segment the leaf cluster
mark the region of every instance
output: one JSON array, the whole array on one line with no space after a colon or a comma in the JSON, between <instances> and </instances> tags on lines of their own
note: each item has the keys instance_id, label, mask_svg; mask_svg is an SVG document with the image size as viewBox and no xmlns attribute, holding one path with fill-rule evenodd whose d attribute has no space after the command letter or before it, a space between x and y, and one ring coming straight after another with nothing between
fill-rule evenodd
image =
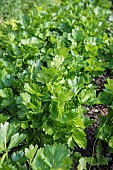
<instances>
[{"instance_id":1,"label":"leaf cluster","mask_svg":"<svg viewBox=\"0 0 113 170\"><path fill-rule=\"evenodd\" d=\"M113 49L112 51L113 40L112 36L113 28L111 23L112 17L111 11L109 10L111 3L107 1L104 5L101 0L85 1L72 0L66 1L58 0L54 0L54 2L48 1L41 5L35 4L32 10L20 16L18 20L12 18L1 23L0 40L0 67L1 69L0 76L0 151L1 169L22 169L26 170L30 168L34 170L38 168L40 170L53 170L70 169L72 162L69 156L71 155L68 148L74 149L74 146L77 145L82 148L86 148L87 143L85 130L86 126L92 125L93 120L86 119L84 115L87 111L85 108L86 105L90 106L94 104L107 103L112 111L112 85L113 83L111 79L108 79L108 84L105 85L105 89L103 93L100 93L99 98L96 94L97 87L93 84L92 79L100 75L108 68L112 69L112 59ZM111 122L111 112L107 117L107 125L105 118L101 116L102 122L99 128L99 133L98 137L109 142L109 146L113 147L112 137L113 138ZM81 163L82 157L79 162ZM89 159L85 162L84 166ZM109 32L105 31L109 29Z\"/></svg>"}]
</instances>

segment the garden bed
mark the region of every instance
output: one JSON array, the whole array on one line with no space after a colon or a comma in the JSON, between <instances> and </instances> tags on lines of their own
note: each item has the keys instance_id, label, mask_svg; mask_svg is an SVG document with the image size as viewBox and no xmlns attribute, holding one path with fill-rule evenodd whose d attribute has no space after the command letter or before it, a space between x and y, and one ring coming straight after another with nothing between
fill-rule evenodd
<instances>
[{"instance_id":1,"label":"garden bed","mask_svg":"<svg viewBox=\"0 0 113 170\"><path fill-rule=\"evenodd\" d=\"M10 15L7 20L7 16L2 17L0 25L1 30L0 35L1 40L0 45L0 66L1 70L0 75L0 169L23 170L68 170L73 168L79 170L88 169L92 170L97 169L101 170L113 168L113 118L112 114L113 110L113 39L113 17L111 3L107 0L104 3L100 0L75 1L71 0L67 1L57 0L40 3L35 3L28 11L28 13L24 12L24 5L19 16ZM29 3L27 7L29 8Z\"/></svg>"}]
</instances>

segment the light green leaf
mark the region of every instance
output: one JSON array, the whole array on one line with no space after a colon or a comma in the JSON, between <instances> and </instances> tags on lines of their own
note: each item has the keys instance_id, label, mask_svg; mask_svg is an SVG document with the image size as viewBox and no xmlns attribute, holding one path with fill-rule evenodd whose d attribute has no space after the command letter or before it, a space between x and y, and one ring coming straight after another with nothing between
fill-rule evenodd
<instances>
[{"instance_id":1,"label":"light green leaf","mask_svg":"<svg viewBox=\"0 0 113 170\"><path fill-rule=\"evenodd\" d=\"M95 158L91 157L81 157L79 160L79 165L77 166L77 170L87 170L87 166L86 166L88 162L89 166L92 160L92 165L97 165L96 160Z\"/></svg>"},{"instance_id":2,"label":"light green leaf","mask_svg":"<svg viewBox=\"0 0 113 170\"><path fill-rule=\"evenodd\" d=\"M79 163L79 165L77 167L78 170L87 170L86 165L87 161L87 157L83 157L85 158L80 158Z\"/></svg>"},{"instance_id":3,"label":"light green leaf","mask_svg":"<svg viewBox=\"0 0 113 170\"><path fill-rule=\"evenodd\" d=\"M35 147L32 145L30 145L28 150L28 148L25 148L25 153L26 159L27 157L30 161L31 163L37 151L38 147L38 145L35 145Z\"/></svg>"},{"instance_id":4,"label":"light green leaf","mask_svg":"<svg viewBox=\"0 0 113 170\"><path fill-rule=\"evenodd\" d=\"M65 145L59 144L60 145L56 145L50 146L48 145L43 148L39 149L33 161L32 166L33 170L43 170L41 169L46 170L69 170L71 167L72 162L70 158L69 157L70 154L69 151Z\"/></svg>"},{"instance_id":5,"label":"light green leaf","mask_svg":"<svg viewBox=\"0 0 113 170\"><path fill-rule=\"evenodd\" d=\"M85 149L86 147L87 142L86 138L86 134L83 129L77 128L74 132L74 128L72 131L71 130L73 138L76 143L77 143L79 147L81 147Z\"/></svg>"},{"instance_id":6,"label":"light green leaf","mask_svg":"<svg viewBox=\"0 0 113 170\"><path fill-rule=\"evenodd\" d=\"M69 85L72 87L72 90L75 95L76 96L83 86L84 84L84 80L80 77L75 77L73 80L69 79L68 80Z\"/></svg>"},{"instance_id":7,"label":"light green leaf","mask_svg":"<svg viewBox=\"0 0 113 170\"><path fill-rule=\"evenodd\" d=\"M13 94L12 89L8 88L3 88L5 89L1 89L0 92L0 97L5 98L11 99L9 98L13 97Z\"/></svg>"},{"instance_id":8,"label":"light green leaf","mask_svg":"<svg viewBox=\"0 0 113 170\"><path fill-rule=\"evenodd\" d=\"M18 169L14 166L10 164L4 163L3 163L1 168L0 166L0 170L16 170Z\"/></svg>"},{"instance_id":9,"label":"light green leaf","mask_svg":"<svg viewBox=\"0 0 113 170\"><path fill-rule=\"evenodd\" d=\"M5 151L7 148L6 143L7 145L7 143L10 139L13 134L17 131L17 128L15 124L10 124L7 122L3 123L5 124L0 124L0 152Z\"/></svg>"},{"instance_id":10,"label":"light green leaf","mask_svg":"<svg viewBox=\"0 0 113 170\"><path fill-rule=\"evenodd\" d=\"M0 124L0 153L2 153L6 148L6 143L7 139L6 136L8 132L9 127L9 123L7 122L3 123L5 124Z\"/></svg>"},{"instance_id":11,"label":"light green leaf","mask_svg":"<svg viewBox=\"0 0 113 170\"><path fill-rule=\"evenodd\" d=\"M7 141L8 143L11 137L12 136L16 133L19 127L19 126L13 123L10 123L9 126L8 133L6 135Z\"/></svg>"},{"instance_id":12,"label":"light green leaf","mask_svg":"<svg viewBox=\"0 0 113 170\"><path fill-rule=\"evenodd\" d=\"M26 93L21 93L21 96L24 102L26 103L30 103L31 96L27 93L25 92Z\"/></svg>"},{"instance_id":13,"label":"light green leaf","mask_svg":"<svg viewBox=\"0 0 113 170\"><path fill-rule=\"evenodd\" d=\"M51 63L51 66L56 68L59 69L60 69L61 64L64 62L64 57L62 56L57 56L59 55L55 56L55 57Z\"/></svg>"},{"instance_id":14,"label":"light green leaf","mask_svg":"<svg viewBox=\"0 0 113 170\"><path fill-rule=\"evenodd\" d=\"M29 83L31 84L25 83L24 87L26 92L31 93L29 94L34 94L38 97L42 96L44 95L40 94L40 90L38 86L34 83Z\"/></svg>"},{"instance_id":15,"label":"light green leaf","mask_svg":"<svg viewBox=\"0 0 113 170\"><path fill-rule=\"evenodd\" d=\"M8 117L7 117L2 114L0 114L0 123L3 123L7 121L8 119Z\"/></svg>"},{"instance_id":16,"label":"light green leaf","mask_svg":"<svg viewBox=\"0 0 113 170\"><path fill-rule=\"evenodd\" d=\"M112 149L113 147L113 136L111 136L109 140L109 145Z\"/></svg>"},{"instance_id":17,"label":"light green leaf","mask_svg":"<svg viewBox=\"0 0 113 170\"><path fill-rule=\"evenodd\" d=\"M81 127L79 128L85 129L84 123L83 122L81 118L75 118L77 119L73 119L72 121L76 127Z\"/></svg>"},{"instance_id":18,"label":"light green leaf","mask_svg":"<svg viewBox=\"0 0 113 170\"><path fill-rule=\"evenodd\" d=\"M20 134L18 133L14 134L11 138L11 140L8 147L9 150L12 149L12 148L17 146L24 140L26 136L23 134L18 135Z\"/></svg>"}]
</instances>

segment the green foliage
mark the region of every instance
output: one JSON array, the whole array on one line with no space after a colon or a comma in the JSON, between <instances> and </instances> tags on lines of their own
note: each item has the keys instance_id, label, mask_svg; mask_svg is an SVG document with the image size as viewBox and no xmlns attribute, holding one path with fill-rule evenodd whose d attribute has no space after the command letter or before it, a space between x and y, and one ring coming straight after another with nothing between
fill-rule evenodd
<instances>
[{"instance_id":1,"label":"green foliage","mask_svg":"<svg viewBox=\"0 0 113 170\"><path fill-rule=\"evenodd\" d=\"M83 170L91 169L92 166L97 166L99 168L100 165L108 165L108 158L103 156L102 155L102 149L101 142L99 139L98 142L97 142L95 150L96 150L95 157L93 154L92 157L82 157L80 154L79 161L79 165L77 167L78 170L82 170L85 169ZM77 158L76 156L75 159Z\"/></svg>"},{"instance_id":2,"label":"green foliage","mask_svg":"<svg viewBox=\"0 0 113 170\"><path fill-rule=\"evenodd\" d=\"M92 78L99 76L105 71L106 67L112 69L112 57L113 52L112 47L113 43L112 34L113 30L111 22L112 14L109 8L111 3L106 0L105 4L100 1L92 0L83 1L71 0L67 1L57 0L46 0L34 3L30 1L26 5L20 0L12 1L14 5L9 8L13 13L3 16L6 21L2 20L0 28L0 66L1 70L0 75L0 140L0 147L1 169L18 169L22 170L33 169L37 169L65 170L71 168L71 164L69 148L73 150L75 145L85 149L87 144L85 128L92 125L94 122L83 115L87 112L84 106L89 105L104 103L109 106L109 114L105 117L100 116L100 125L98 129L99 138L108 142L110 147L113 147L112 120L112 98L113 94L112 85L112 80L108 79L108 84L105 85L105 90L97 97L96 92L97 88L92 82ZM86 158L80 157L79 162L78 169L86 169L86 164L90 162L91 158ZM16 6L18 6L22 9L16 12ZM97 164L96 160L92 159L93 164ZM110 33L105 32L109 27ZM27 8L27 13L23 12ZM6 19L7 17L12 19ZM4 4L3 0L1 2Z\"/></svg>"},{"instance_id":3,"label":"green foliage","mask_svg":"<svg viewBox=\"0 0 113 170\"><path fill-rule=\"evenodd\" d=\"M29 0L24 0L24 2L21 0L1 0L0 3L0 7L1 11L0 12L0 16L4 19L16 18L16 20L19 16L20 15L23 13L24 13L29 10L33 8L34 3ZM37 0L34 0L35 4L36 2L39 3Z\"/></svg>"},{"instance_id":4,"label":"green foliage","mask_svg":"<svg viewBox=\"0 0 113 170\"><path fill-rule=\"evenodd\" d=\"M43 148L41 148L38 150L36 155L31 165L33 170L38 170L36 169L40 170L44 169L45 170L49 170L53 169L54 170L58 170L62 169L63 170L67 170L71 168L72 161L71 160L69 157L70 153L69 154L69 150L67 150L66 146L59 144L57 147L56 145L50 146L48 145Z\"/></svg>"},{"instance_id":5,"label":"green foliage","mask_svg":"<svg viewBox=\"0 0 113 170\"><path fill-rule=\"evenodd\" d=\"M100 120L101 124L99 128L99 138L106 141L112 149L113 147L113 127L112 123L113 123L112 117L113 103L113 88L112 90L113 80L109 78L107 80L107 84L105 84L105 88L104 91L99 94L99 97L101 101L105 104L109 106L109 111L107 115L105 116L107 117L104 117L100 116Z\"/></svg>"},{"instance_id":6,"label":"green foliage","mask_svg":"<svg viewBox=\"0 0 113 170\"><path fill-rule=\"evenodd\" d=\"M0 160L1 165L2 164L6 156L7 157L8 157L8 153L12 148L16 147L25 139L25 135L23 134L18 135L20 134L16 131L18 130L18 126L14 124L10 124L7 122L3 123L5 124L0 124L0 154L3 154Z\"/></svg>"}]
</instances>

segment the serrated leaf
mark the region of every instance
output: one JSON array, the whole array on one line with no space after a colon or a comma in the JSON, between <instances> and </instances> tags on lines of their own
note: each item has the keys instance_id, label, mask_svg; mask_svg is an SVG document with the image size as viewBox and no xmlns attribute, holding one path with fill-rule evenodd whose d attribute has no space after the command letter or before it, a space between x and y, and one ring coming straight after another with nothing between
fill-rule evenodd
<instances>
[{"instance_id":1,"label":"serrated leaf","mask_svg":"<svg viewBox=\"0 0 113 170\"><path fill-rule=\"evenodd\" d=\"M111 136L109 140L109 145L112 149L113 147L113 136Z\"/></svg>"},{"instance_id":2,"label":"serrated leaf","mask_svg":"<svg viewBox=\"0 0 113 170\"><path fill-rule=\"evenodd\" d=\"M9 150L12 149L12 148L17 146L24 140L26 136L23 134L18 135L20 134L18 133L14 134L11 138L11 140L8 147Z\"/></svg>"},{"instance_id":3,"label":"serrated leaf","mask_svg":"<svg viewBox=\"0 0 113 170\"><path fill-rule=\"evenodd\" d=\"M5 98L12 99L10 98L14 96L13 95L12 89L8 88L3 88L5 89L0 89L0 97Z\"/></svg>"},{"instance_id":4,"label":"serrated leaf","mask_svg":"<svg viewBox=\"0 0 113 170\"><path fill-rule=\"evenodd\" d=\"M0 166L0 170L16 170L18 169L14 166L10 164L8 165L7 163L3 163L2 166L1 168Z\"/></svg>"},{"instance_id":5,"label":"serrated leaf","mask_svg":"<svg viewBox=\"0 0 113 170\"><path fill-rule=\"evenodd\" d=\"M88 126L92 126L94 122L94 120L89 118L88 116L83 116L83 121L85 126L87 127Z\"/></svg>"},{"instance_id":6,"label":"serrated leaf","mask_svg":"<svg viewBox=\"0 0 113 170\"><path fill-rule=\"evenodd\" d=\"M14 136L14 134L17 130L17 126L14 124L10 124L7 122L3 123L5 124L0 124L0 152L5 151L7 148L6 143L7 145L7 143L10 139L13 134Z\"/></svg>"},{"instance_id":7,"label":"serrated leaf","mask_svg":"<svg viewBox=\"0 0 113 170\"><path fill-rule=\"evenodd\" d=\"M27 93L25 92L26 93L21 93L21 96L24 102L26 103L30 103L31 96Z\"/></svg>"},{"instance_id":8,"label":"serrated leaf","mask_svg":"<svg viewBox=\"0 0 113 170\"><path fill-rule=\"evenodd\" d=\"M7 117L2 114L0 114L0 123L3 123L7 121L8 119L8 117Z\"/></svg>"},{"instance_id":9,"label":"serrated leaf","mask_svg":"<svg viewBox=\"0 0 113 170\"><path fill-rule=\"evenodd\" d=\"M23 163L25 162L25 158L24 153L21 149L20 151L14 152L12 153L11 157L13 161Z\"/></svg>"},{"instance_id":10,"label":"serrated leaf","mask_svg":"<svg viewBox=\"0 0 113 170\"><path fill-rule=\"evenodd\" d=\"M80 158L79 163L79 165L77 167L78 170L84 170L82 169L87 170L86 168L87 158L83 157L85 158Z\"/></svg>"},{"instance_id":11,"label":"serrated leaf","mask_svg":"<svg viewBox=\"0 0 113 170\"><path fill-rule=\"evenodd\" d=\"M79 77L75 77L73 80L69 79L68 80L69 85L72 86L72 90L75 95L77 95L79 91L80 91L84 84L84 82L83 78Z\"/></svg>"},{"instance_id":12,"label":"serrated leaf","mask_svg":"<svg viewBox=\"0 0 113 170\"><path fill-rule=\"evenodd\" d=\"M55 56L55 57L51 63L51 66L56 68L59 69L60 69L61 64L64 62L64 57L62 56L57 56L59 55Z\"/></svg>"},{"instance_id":13,"label":"serrated leaf","mask_svg":"<svg viewBox=\"0 0 113 170\"><path fill-rule=\"evenodd\" d=\"M98 136L99 138L104 140L105 138L105 140L108 139L112 132L111 127L108 125L104 125L102 128L101 126L97 129L99 129L99 135Z\"/></svg>"},{"instance_id":14,"label":"serrated leaf","mask_svg":"<svg viewBox=\"0 0 113 170\"><path fill-rule=\"evenodd\" d=\"M31 163L37 151L38 147L38 145L35 145L35 148L32 144L31 146L30 144L29 149L25 148L25 153L26 159L27 157L30 161Z\"/></svg>"},{"instance_id":15,"label":"serrated leaf","mask_svg":"<svg viewBox=\"0 0 113 170\"><path fill-rule=\"evenodd\" d=\"M7 97L7 96L4 90L2 89L0 89L0 97L4 98Z\"/></svg>"},{"instance_id":16,"label":"serrated leaf","mask_svg":"<svg viewBox=\"0 0 113 170\"><path fill-rule=\"evenodd\" d=\"M93 165L97 165L96 159L91 157L87 158L89 157L81 157L79 160L79 165L77 166L77 170L87 170L87 163L90 164L92 160L92 165L95 166Z\"/></svg>"},{"instance_id":17,"label":"serrated leaf","mask_svg":"<svg viewBox=\"0 0 113 170\"><path fill-rule=\"evenodd\" d=\"M0 152L1 154L3 150L4 151L6 148L6 144L7 138L6 137L8 130L9 127L9 123L7 122L3 123L5 124L0 124Z\"/></svg>"},{"instance_id":18,"label":"serrated leaf","mask_svg":"<svg viewBox=\"0 0 113 170\"><path fill-rule=\"evenodd\" d=\"M34 94L38 97L42 96L42 94L40 94L40 90L38 86L37 85L32 83L32 84L25 83L24 87L26 92L31 93L29 94Z\"/></svg>"},{"instance_id":19,"label":"serrated leaf","mask_svg":"<svg viewBox=\"0 0 113 170\"><path fill-rule=\"evenodd\" d=\"M74 128L72 131L72 136L74 140L78 145L80 147L84 148L85 150L87 142L86 138L86 134L83 129L77 128L74 132Z\"/></svg>"},{"instance_id":20,"label":"serrated leaf","mask_svg":"<svg viewBox=\"0 0 113 170\"><path fill-rule=\"evenodd\" d=\"M71 160L69 157L70 154L69 151L65 145L60 144L58 145L54 145L52 146L48 145L43 148L39 149L36 155L36 156L33 161L32 166L33 170L41 170L39 169L48 170L52 170L50 169L57 170L61 169L64 170L68 170L71 166L72 161Z\"/></svg>"},{"instance_id":21,"label":"serrated leaf","mask_svg":"<svg viewBox=\"0 0 113 170\"><path fill-rule=\"evenodd\" d=\"M74 122L74 126L84 129L85 129L85 128L84 124L81 118L75 118L77 119L73 119L72 122L73 124Z\"/></svg>"},{"instance_id":22,"label":"serrated leaf","mask_svg":"<svg viewBox=\"0 0 113 170\"><path fill-rule=\"evenodd\" d=\"M19 126L13 123L10 123L9 126L8 132L6 136L7 140L8 143L11 137L12 136L16 133L19 127Z\"/></svg>"}]
</instances>

